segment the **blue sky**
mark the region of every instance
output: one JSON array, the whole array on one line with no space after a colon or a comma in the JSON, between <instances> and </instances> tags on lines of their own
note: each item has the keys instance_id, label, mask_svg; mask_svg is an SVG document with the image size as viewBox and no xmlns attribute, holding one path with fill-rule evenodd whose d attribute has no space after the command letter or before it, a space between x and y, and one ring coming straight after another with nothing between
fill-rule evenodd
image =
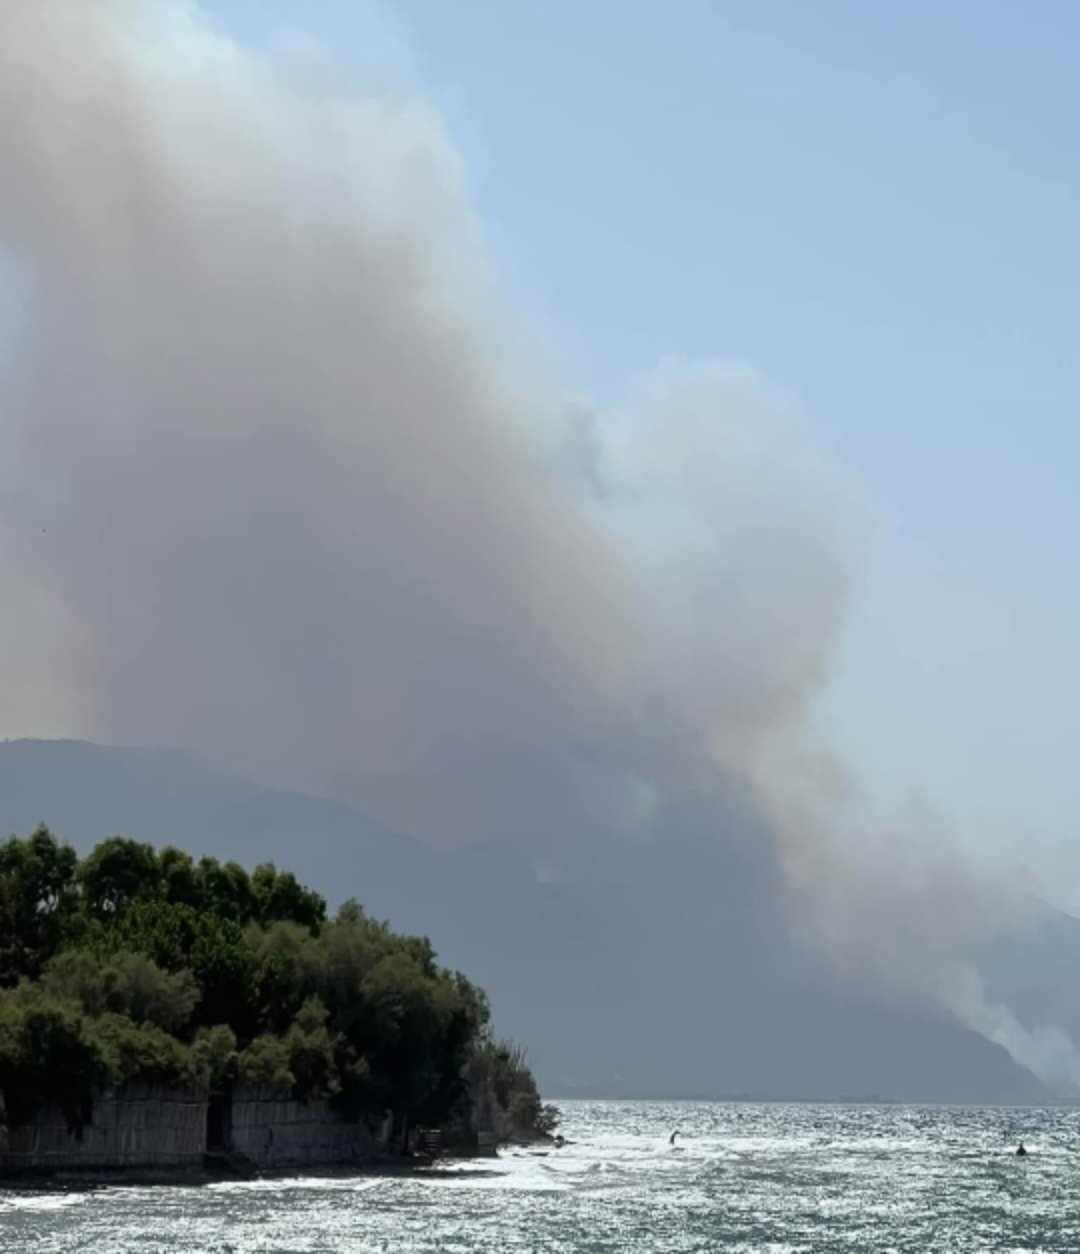
<instances>
[{"instance_id":1,"label":"blue sky","mask_svg":"<svg viewBox=\"0 0 1080 1254\"><path fill-rule=\"evenodd\" d=\"M865 572L824 716L885 797L921 789L971 838L997 848L1032 833L1047 847L1069 850L1080 791L1074 760L1080 724L1075 642L1080 634L1080 598L1072 574L1074 537L1079 534L1076 323L1080 254L1075 241L1080 178L1074 152L1080 10L1071 4L923 3L680 2L677 6L483 0L394 0L378 10L346 0L301 6L281 0L213 0L204 6L241 39L259 44L285 28L323 40L348 75L420 85L439 107L463 156L502 294L570 394L617 405L633 379L670 354L749 362L799 398L820 439L861 482L871 517Z\"/></svg>"}]
</instances>

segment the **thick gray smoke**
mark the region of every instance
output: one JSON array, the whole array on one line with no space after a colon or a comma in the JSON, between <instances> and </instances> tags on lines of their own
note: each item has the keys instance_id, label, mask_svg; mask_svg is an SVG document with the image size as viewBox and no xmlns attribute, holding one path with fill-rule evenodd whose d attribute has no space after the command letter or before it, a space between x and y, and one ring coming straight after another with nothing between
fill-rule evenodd
<instances>
[{"instance_id":1,"label":"thick gray smoke","mask_svg":"<svg viewBox=\"0 0 1080 1254\"><path fill-rule=\"evenodd\" d=\"M15 341L2 355L4 408L0 450L0 568L8 606L0 624L0 734L81 734L115 742L193 745L213 761L269 780L357 798L391 825L442 843L494 838L540 843L553 831L617 830L642 839L660 833L666 808L688 793L704 806L734 778L751 783L776 823L802 921L842 961L921 901L950 926L864 965L952 1005L987 1034L985 1000L968 980L961 994L928 985L924 975L979 927L968 873L904 883L893 839L867 837L849 788L810 734L809 713L830 672L857 557L845 480L815 456L793 405L749 370L712 363L664 362L615 413L565 412L555 388L539 384L492 299L460 164L435 113L420 100L351 93L230 42L193 5L163 0L8 0L0 9L0 237Z\"/></svg>"},{"instance_id":2,"label":"thick gray smoke","mask_svg":"<svg viewBox=\"0 0 1080 1254\"><path fill-rule=\"evenodd\" d=\"M48 717L112 740L196 744L211 756L265 776L358 791L396 821L436 839L504 835L566 794L606 795L628 814L665 781L657 744L728 764L744 762L777 726L789 724L824 677L847 583L832 505L780 405L750 373L705 364L662 366L620 415L559 418L560 404L516 371L484 291L458 164L435 116L421 104L330 94L213 33L190 6L110 0L79 4L9 4L0 19L0 155L5 173L2 236L27 283L24 331L5 391L5 552L26 613L8 625L5 684L53 692ZM5 702L8 731L24 730L36 711ZM57 655L69 669L59 686L50 674Z\"/></svg>"}]
</instances>

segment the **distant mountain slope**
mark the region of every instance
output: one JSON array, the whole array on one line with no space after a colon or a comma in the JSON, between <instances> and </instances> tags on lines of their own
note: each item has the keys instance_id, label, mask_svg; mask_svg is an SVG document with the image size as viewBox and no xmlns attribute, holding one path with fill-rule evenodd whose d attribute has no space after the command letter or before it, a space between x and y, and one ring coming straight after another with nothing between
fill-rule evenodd
<instances>
[{"instance_id":1,"label":"distant mountain slope","mask_svg":"<svg viewBox=\"0 0 1080 1254\"><path fill-rule=\"evenodd\" d=\"M284 863L335 901L354 892L337 893L338 873L347 864L351 875L361 874L368 859L395 876L407 873L417 859L426 860L429 852L413 841L389 833L346 806L324 799L265 788L206 768L189 755L171 750L102 747L82 741L20 741L0 742L0 830L25 831L43 821L82 850L110 835L123 834L158 844L177 843L190 850L251 864L269 859Z\"/></svg>"},{"instance_id":2,"label":"distant mountain slope","mask_svg":"<svg viewBox=\"0 0 1080 1254\"><path fill-rule=\"evenodd\" d=\"M42 820L81 849L117 832L252 864L272 858L323 892L333 905L352 895L397 927L429 934L445 961L464 969L491 992L500 1029L527 1042L537 1071L548 1092L651 1096L879 1097L931 1101L1036 1101L1047 1097L1041 1085L998 1047L954 1025L845 997L806 971L773 910L768 867L715 844L674 839L657 844L589 845L589 855L560 879L540 878L522 853L501 847L439 852L382 829L347 805L265 788L214 772L181 753L64 742L0 742L0 832L26 832Z\"/></svg>"}]
</instances>

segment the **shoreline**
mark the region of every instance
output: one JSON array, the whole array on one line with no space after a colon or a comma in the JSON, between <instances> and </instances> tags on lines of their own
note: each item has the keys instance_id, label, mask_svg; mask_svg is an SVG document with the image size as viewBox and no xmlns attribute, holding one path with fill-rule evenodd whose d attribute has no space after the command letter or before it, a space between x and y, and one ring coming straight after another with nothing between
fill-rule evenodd
<instances>
[{"instance_id":1,"label":"shoreline","mask_svg":"<svg viewBox=\"0 0 1080 1254\"><path fill-rule=\"evenodd\" d=\"M336 1164L297 1164L248 1169L238 1160L212 1161L186 1167L151 1167L127 1166L86 1168L31 1168L0 1176L0 1197L6 1192L31 1193L73 1193L97 1191L115 1187L151 1187L198 1188L220 1183L303 1178L319 1179L421 1176L436 1171L446 1163L466 1163L489 1164L498 1159L500 1148L523 1149L552 1142L552 1137L516 1138L490 1150L449 1151L434 1155L376 1155L366 1159Z\"/></svg>"},{"instance_id":2,"label":"shoreline","mask_svg":"<svg viewBox=\"0 0 1080 1254\"><path fill-rule=\"evenodd\" d=\"M23 1172L0 1176L0 1195L6 1192L86 1192L118 1187L203 1187L213 1184L307 1177L315 1179L418 1175L437 1169L440 1163L448 1161L490 1161L491 1156L471 1155L444 1155L437 1158L389 1158L336 1165L295 1165L244 1171L212 1168L208 1165L159 1169L140 1167L94 1168L81 1171L74 1169L28 1169Z\"/></svg>"}]
</instances>

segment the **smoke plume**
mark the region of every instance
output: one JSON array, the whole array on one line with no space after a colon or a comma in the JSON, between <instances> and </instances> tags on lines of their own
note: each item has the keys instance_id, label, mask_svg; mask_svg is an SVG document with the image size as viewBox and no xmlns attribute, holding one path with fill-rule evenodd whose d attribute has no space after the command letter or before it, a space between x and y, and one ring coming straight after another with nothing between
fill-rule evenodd
<instances>
[{"instance_id":1,"label":"smoke plume","mask_svg":"<svg viewBox=\"0 0 1080 1254\"><path fill-rule=\"evenodd\" d=\"M81 734L112 742L192 745L213 762L265 779L355 798L391 825L446 844L497 838L540 847L554 832L658 839L668 812L692 798L699 814L735 783L753 788L774 826L800 924L844 966L856 952L867 971L944 1002L977 1028L989 1012L975 984L962 973L946 991L925 978L978 933L981 893L967 871L914 851L910 828L884 834L812 731L812 704L829 679L858 561L858 508L847 480L818 454L793 401L748 368L716 362L665 361L639 380L616 411L565 407L556 385L539 382L492 291L462 166L436 114L419 96L366 93L236 44L180 0L9 0L0 9L0 260L11 292L0 457L0 571L9 596L0 635L1 734ZM900 963L890 946L868 958L867 939L910 926L913 910L932 920ZM1000 1015L990 1037L1017 1035Z\"/></svg>"}]
</instances>

